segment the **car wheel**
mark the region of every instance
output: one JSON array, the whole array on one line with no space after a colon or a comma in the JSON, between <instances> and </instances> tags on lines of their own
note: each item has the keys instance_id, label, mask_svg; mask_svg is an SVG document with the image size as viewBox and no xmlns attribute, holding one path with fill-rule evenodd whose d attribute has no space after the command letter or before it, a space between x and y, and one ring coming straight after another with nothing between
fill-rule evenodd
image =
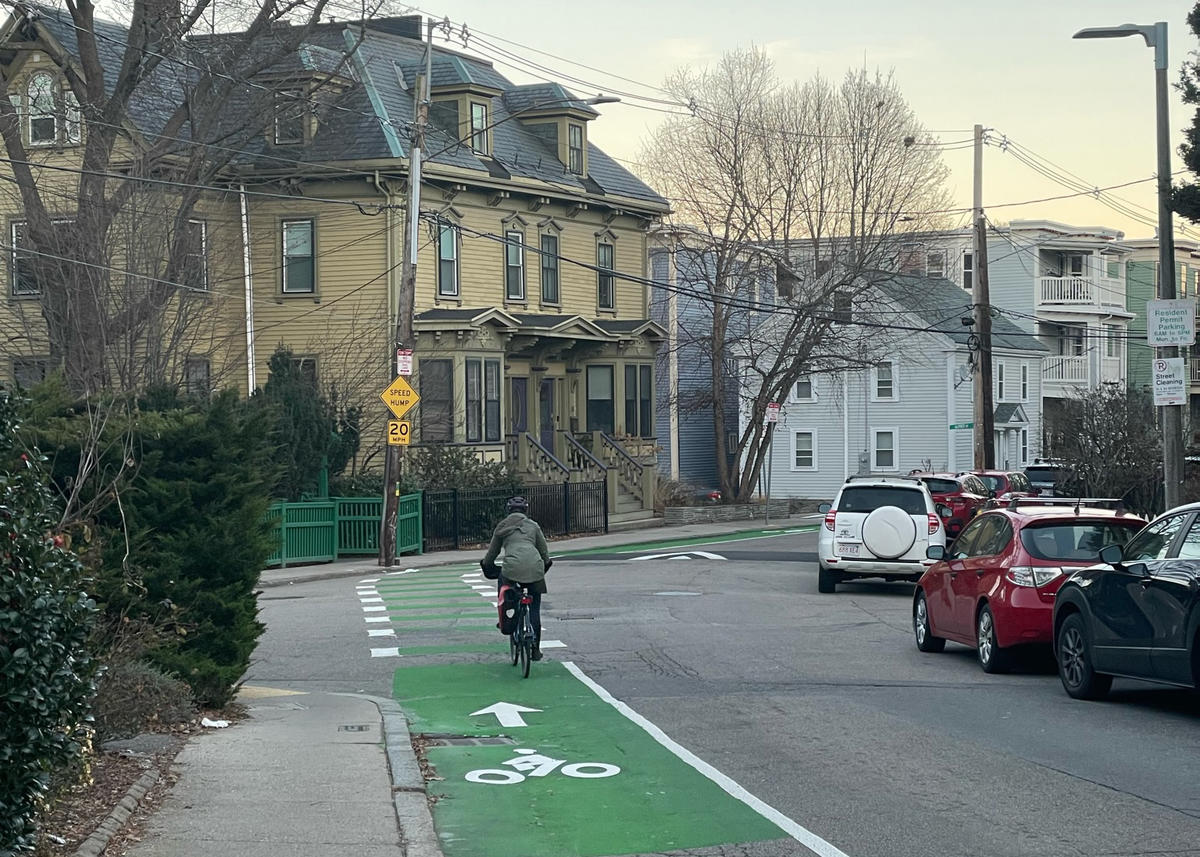
<instances>
[{"instance_id":1,"label":"car wheel","mask_svg":"<svg viewBox=\"0 0 1200 857\"><path fill-rule=\"evenodd\" d=\"M929 622L928 605L924 591L919 591L914 604L913 623L917 647L921 652L930 653L938 653L944 650L946 643L945 639L933 635Z\"/></svg>"},{"instance_id":2,"label":"car wheel","mask_svg":"<svg viewBox=\"0 0 1200 857\"><path fill-rule=\"evenodd\" d=\"M980 665L986 673L998 673L1006 671L1008 667L1008 652L999 646L996 637L994 616L988 606L984 605L978 613L976 629L977 633L977 653Z\"/></svg>"},{"instance_id":3,"label":"car wheel","mask_svg":"<svg viewBox=\"0 0 1200 857\"><path fill-rule=\"evenodd\" d=\"M834 593L836 588L836 584L841 580L841 574L837 571L827 568L824 566L819 566L818 581L818 591L825 594Z\"/></svg>"},{"instance_id":4,"label":"car wheel","mask_svg":"<svg viewBox=\"0 0 1200 857\"><path fill-rule=\"evenodd\" d=\"M1089 636L1084 618L1077 612L1065 618L1056 639L1055 652L1060 678L1065 690L1071 697L1079 699L1099 699L1106 695L1112 685L1112 676L1095 672L1092 666Z\"/></svg>"}]
</instances>

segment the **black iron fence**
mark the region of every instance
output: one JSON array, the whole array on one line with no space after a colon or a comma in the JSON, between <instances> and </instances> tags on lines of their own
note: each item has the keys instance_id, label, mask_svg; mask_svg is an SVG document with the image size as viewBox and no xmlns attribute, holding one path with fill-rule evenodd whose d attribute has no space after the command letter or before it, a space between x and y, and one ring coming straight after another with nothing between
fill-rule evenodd
<instances>
[{"instance_id":1,"label":"black iron fence","mask_svg":"<svg viewBox=\"0 0 1200 857\"><path fill-rule=\"evenodd\" d=\"M485 489L425 491L423 495L423 522L424 552L446 550L487 544L495 526L505 515L506 501L513 495L510 489ZM526 485L520 490L530 504L530 516L539 523L547 537L607 532L608 522L607 494L605 482Z\"/></svg>"}]
</instances>

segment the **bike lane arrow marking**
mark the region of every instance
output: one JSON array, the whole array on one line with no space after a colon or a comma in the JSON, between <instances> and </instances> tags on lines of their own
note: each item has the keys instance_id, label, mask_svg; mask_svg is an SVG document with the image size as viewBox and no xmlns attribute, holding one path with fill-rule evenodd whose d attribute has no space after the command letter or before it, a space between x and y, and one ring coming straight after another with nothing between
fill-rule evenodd
<instances>
[{"instance_id":1,"label":"bike lane arrow marking","mask_svg":"<svg viewBox=\"0 0 1200 857\"><path fill-rule=\"evenodd\" d=\"M542 709L532 708L505 702L497 702L492 705L474 712L470 716L493 714L497 719L501 727L524 727L528 725L521 716L522 713L542 712Z\"/></svg>"}]
</instances>

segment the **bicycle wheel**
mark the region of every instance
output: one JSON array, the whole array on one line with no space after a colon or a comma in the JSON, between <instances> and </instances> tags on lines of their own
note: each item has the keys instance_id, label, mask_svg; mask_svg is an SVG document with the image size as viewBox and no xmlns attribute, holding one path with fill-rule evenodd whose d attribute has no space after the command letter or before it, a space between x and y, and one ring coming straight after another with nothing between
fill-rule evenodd
<instances>
[{"instance_id":1,"label":"bicycle wheel","mask_svg":"<svg viewBox=\"0 0 1200 857\"><path fill-rule=\"evenodd\" d=\"M518 602L511 633L509 634L511 663L515 666L518 664L520 653L520 637L522 625L522 618L523 608Z\"/></svg>"},{"instance_id":2,"label":"bicycle wheel","mask_svg":"<svg viewBox=\"0 0 1200 857\"><path fill-rule=\"evenodd\" d=\"M514 631L509 634L511 663L515 666L518 662L519 655L518 646L518 633L514 628Z\"/></svg>"},{"instance_id":3,"label":"bicycle wheel","mask_svg":"<svg viewBox=\"0 0 1200 857\"><path fill-rule=\"evenodd\" d=\"M521 665L523 677L528 677L532 660L532 653L534 636L532 627L527 611L523 610L521 616L521 621L520 628L521 632L520 651Z\"/></svg>"}]
</instances>

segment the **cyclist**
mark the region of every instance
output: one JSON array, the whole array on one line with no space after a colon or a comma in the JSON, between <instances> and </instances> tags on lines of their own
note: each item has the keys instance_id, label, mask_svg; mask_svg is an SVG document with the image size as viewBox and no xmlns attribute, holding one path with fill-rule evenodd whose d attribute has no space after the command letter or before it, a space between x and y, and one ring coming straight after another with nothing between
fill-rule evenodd
<instances>
[{"instance_id":1,"label":"cyclist","mask_svg":"<svg viewBox=\"0 0 1200 857\"><path fill-rule=\"evenodd\" d=\"M531 594L530 617L535 637L532 655L533 660L541 660L540 643L541 631L540 612L541 596L547 592L545 575L552 565L544 535L539 525L528 516L529 504L525 497L512 497L506 504L507 515L495 528L486 554L480 564L485 567L494 564L502 548L504 552L502 575L497 581L498 591L507 582L524 585Z\"/></svg>"}]
</instances>

